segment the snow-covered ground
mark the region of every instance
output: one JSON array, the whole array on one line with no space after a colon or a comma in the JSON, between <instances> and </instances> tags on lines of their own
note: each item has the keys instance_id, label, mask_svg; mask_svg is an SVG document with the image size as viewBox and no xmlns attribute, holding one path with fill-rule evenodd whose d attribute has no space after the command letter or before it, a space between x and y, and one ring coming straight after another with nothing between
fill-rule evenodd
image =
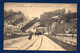
<instances>
[{"instance_id":1,"label":"snow-covered ground","mask_svg":"<svg viewBox=\"0 0 80 53\"><path fill-rule=\"evenodd\" d=\"M49 50L56 51L65 51L65 49L60 46L47 37L44 35L37 36L33 35L31 40L28 40L28 37L30 36L26 36L18 38L17 38L6 40L4 40L4 50L46 50L51 51Z\"/></svg>"}]
</instances>

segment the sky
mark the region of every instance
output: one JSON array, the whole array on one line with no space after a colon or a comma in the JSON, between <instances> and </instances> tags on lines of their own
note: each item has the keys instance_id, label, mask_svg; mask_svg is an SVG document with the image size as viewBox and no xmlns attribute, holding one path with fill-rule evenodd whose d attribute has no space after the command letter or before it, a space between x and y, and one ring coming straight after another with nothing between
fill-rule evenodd
<instances>
[{"instance_id":1,"label":"sky","mask_svg":"<svg viewBox=\"0 0 80 53\"><path fill-rule=\"evenodd\" d=\"M44 13L44 12L55 11L56 10L65 8L67 14L68 10L71 10L71 12L77 12L77 4L75 3L4 3L4 10L9 11L11 9L16 12L21 11L23 13L24 13L25 16L27 16L31 19L34 17L36 17L40 18L40 15Z\"/></svg>"}]
</instances>

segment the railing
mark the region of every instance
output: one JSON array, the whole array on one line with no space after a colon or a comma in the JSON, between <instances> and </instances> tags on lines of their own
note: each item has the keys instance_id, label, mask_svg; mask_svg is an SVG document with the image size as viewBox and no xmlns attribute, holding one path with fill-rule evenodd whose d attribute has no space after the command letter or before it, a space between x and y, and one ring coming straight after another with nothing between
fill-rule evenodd
<instances>
[{"instance_id":1,"label":"railing","mask_svg":"<svg viewBox=\"0 0 80 53\"><path fill-rule=\"evenodd\" d=\"M74 37L72 39L72 34L58 34L54 37L57 39L63 42L73 45L77 45L77 34L74 34Z\"/></svg>"},{"instance_id":2,"label":"railing","mask_svg":"<svg viewBox=\"0 0 80 53\"><path fill-rule=\"evenodd\" d=\"M34 24L39 20L37 19L33 19L32 21L28 22L25 26L21 28L21 31L24 32Z\"/></svg>"}]
</instances>

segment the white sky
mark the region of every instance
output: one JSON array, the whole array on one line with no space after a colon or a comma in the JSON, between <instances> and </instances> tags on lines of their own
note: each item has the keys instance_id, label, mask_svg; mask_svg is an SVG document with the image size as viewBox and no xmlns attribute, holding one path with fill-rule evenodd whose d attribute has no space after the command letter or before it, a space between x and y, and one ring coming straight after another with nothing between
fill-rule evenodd
<instances>
[{"instance_id":1,"label":"white sky","mask_svg":"<svg viewBox=\"0 0 80 53\"><path fill-rule=\"evenodd\" d=\"M70 12L77 12L77 4L75 3L4 3L4 10L6 10L6 11L11 9L16 12L19 11L23 12L25 16L27 16L31 18L34 17L38 17L39 18L41 14L44 14L42 13L52 11L65 8L67 13L69 9L70 10L72 11Z\"/></svg>"}]
</instances>

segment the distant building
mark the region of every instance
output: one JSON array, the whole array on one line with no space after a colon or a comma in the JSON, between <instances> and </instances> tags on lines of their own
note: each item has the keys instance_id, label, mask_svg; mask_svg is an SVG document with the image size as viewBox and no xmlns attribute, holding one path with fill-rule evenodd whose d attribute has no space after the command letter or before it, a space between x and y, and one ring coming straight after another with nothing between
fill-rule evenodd
<instances>
[{"instance_id":1,"label":"distant building","mask_svg":"<svg viewBox=\"0 0 80 53\"><path fill-rule=\"evenodd\" d=\"M12 34L17 33L21 33L23 31L21 31L19 26L7 25L4 27L4 33L5 35L3 36L10 36Z\"/></svg>"}]
</instances>

